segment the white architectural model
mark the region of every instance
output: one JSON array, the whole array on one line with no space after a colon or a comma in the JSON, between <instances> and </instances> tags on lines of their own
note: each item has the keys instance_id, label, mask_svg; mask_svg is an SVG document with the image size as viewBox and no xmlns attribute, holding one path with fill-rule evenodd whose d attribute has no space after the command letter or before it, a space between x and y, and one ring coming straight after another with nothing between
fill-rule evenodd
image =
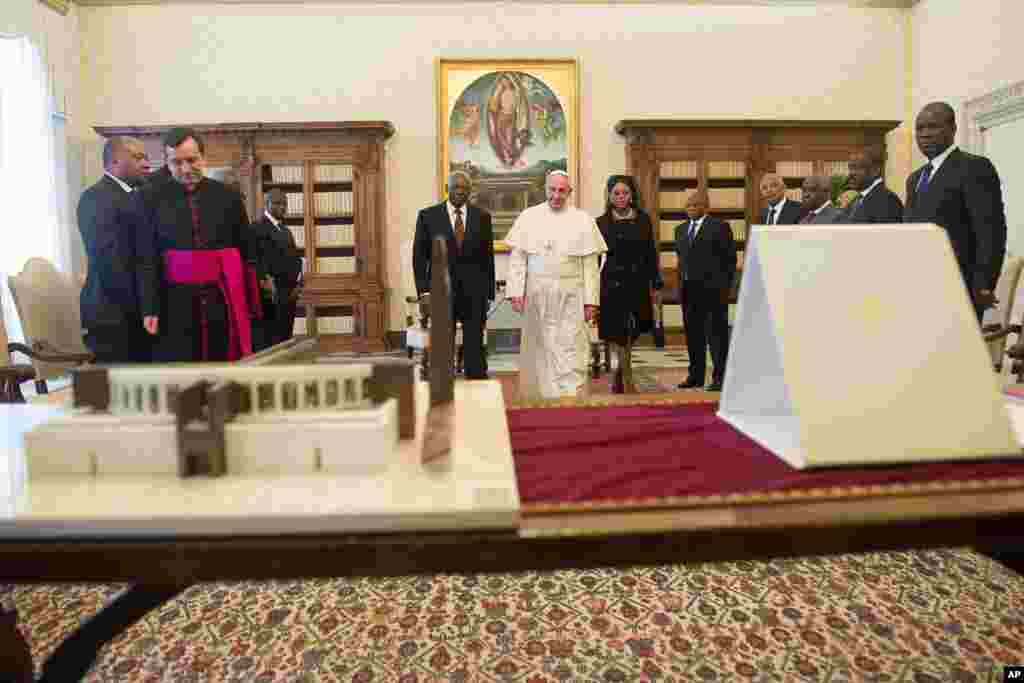
<instances>
[{"instance_id":1,"label":"white architectural model","mask_svg":"<svg viewBox=\"0 0 1024 683\"><path fill-rule=\"evenodd\" d=\"M235 474L298 474L325 470L343 473L368 472L387 467L398 442L398 402L394 397L375 404L370 398L369 384L374 367L370 364L261 366L215 365L117 367L105 370L109 387L109 412L90 407L77 408L30 431L25 436L30 477L77 474L100 476L124 474L185 475L204 471L182 472L180 456L188 458L190 437L217 439L216 408L212 400L194 405L192 418L179 415L183 392L190 387L210 387L211 396L219 388L232 387L233 411L221 423L225 471Z\"/></svg>"}]
</instances>

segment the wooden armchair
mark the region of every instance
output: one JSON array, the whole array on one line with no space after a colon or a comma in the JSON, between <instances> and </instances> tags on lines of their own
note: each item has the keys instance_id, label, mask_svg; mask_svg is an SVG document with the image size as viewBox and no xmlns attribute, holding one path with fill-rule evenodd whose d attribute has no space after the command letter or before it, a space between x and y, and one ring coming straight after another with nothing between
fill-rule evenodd
<instances>
[{"instance_id":1,"label":"wooden armchair","mask_svg":"<svg viewBox=\"0 0 1024 683\"><path fill-rule=\"evenodd\" d=\"M34 379L36 375L34 367L28 364L12 364L11 353L24 345L9 343L7 330L3 312L2 301L0 301L0 403L24 403L25 400L20 387L21 383Z\"/></svg>"},{"instance_id":2,"label":"wooden armchair","mask_svg":"<svg viewBox=\"0 0 1024 683\"><path fill-rule=\"evenodd\" d=\"M982 328L996 371L1001 370L1003 366L1003 358L1008 344L1008 335L1016 333L1011 322L1015 314L1019 318L1020 314L1017 300L1022 270L1024 270L1024 257L1009 257L1004 263L994 294L997 300L995 305L984 313Z\"/></svg>"},{"instance_id":3,"label":"wooden armchair","mask_svg":"<svg viewBox=\"0 0 1024 683\"><path fill-rule=\"evenodd\" d=\"M79 305L79 286L69 277L57 271L51 263L41 258L32 258L27 261L21 273L9 277L9 284L15 306L21 321L26 343L9 345L11 351L19 351L30 358L35 371L37 391L47 393L46 381L66 375L71 369L93 361L95 357L84 345Z\"/></svg>"}]
</instances>

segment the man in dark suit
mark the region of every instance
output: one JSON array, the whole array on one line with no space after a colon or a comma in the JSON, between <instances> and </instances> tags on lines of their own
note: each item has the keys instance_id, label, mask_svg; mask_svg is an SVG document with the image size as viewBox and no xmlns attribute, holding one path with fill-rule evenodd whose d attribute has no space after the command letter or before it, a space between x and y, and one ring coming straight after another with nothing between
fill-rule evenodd
<instances>
[{"instance_id":1,"label":"man in dark suit","mask_svg":"<svg viewBox=\"0 0 1024 683\"><path fill-rule=\"evenodd\" d=\"M925 106L917 117L915 128L918 146L929 162L908 177L906 188L907 204L902 221L909 223L934 223L945 229L953 248L963 280L973 301L979 321L985 309L995 303L993 294L1002 266L1006 249L1007 227L1000 181L995 168L989 159L963 152L954 145L956 130L955 113L947 103L935 102Z\"/></svg>"},{"instance_id":2,"label":"man in dark suit","mask_svg":"<svg viewBox=\"0 0 1024 683\"><path fill-rule=\"evenodd\" d=\"M290 228L283 222L287 211L287 200L284 192L276 187L264 195L264 211L262 220L250 225L250 257L255 260L263 304L263 320L259 322L254 321L254 348L261 348L286 341L293 333L302 267L302 260Z\"/></svg>"},{"instance_id":3,"label":"man in dark suit","mask_svg":"<svg viewBox=\"0 0 1024 683\"><path fill-rule=\"evenodd\" d=\"M483 334L489 303L495 299L495 268L491 214L467 203L472 184L469 176L461 171L449 175L447 186L448 200L423 209L418 214L413 247L413 265L418 295L430 292L432 241L436 236L442 236L447 240L454 307L454 320L462 320L465 375L467 379L487 379L487 366L483 346Z\"/></svg>"},{"instance_id":4,"label":"man in dark suit","mask_svg":"<svg viewBox=\"0 0 1024 683\"><path fill-rule=\"evenodd\" d=\"M148 170L145 151L141 141L128 137L112 137L105 143L103 151L104 176L81 195L77 210L78 225L88 260L87 280L80 294L82 324L85 329L84 342L100 363L144 362L149 360L150 340L143 330L139 299L136 286L136 246L133 226L127 215L131 196Z\"/></svg>"},{"instance_id":5,"label":"man in dark suit","mask_svg":"<svg viewBox=\"0 0 1024 683\"><path fill-rule=\"evenodd\" d=\"M728 305L731 288L736 270L736 247L731 228L723 221L707 214L709 203L707 193L697 192L690 196L686 209L690 220L675 227L675 245L680 271L680 297L689 358L689 371L687 380L678 385L680 389L703 387L706 375L706 357L709 344L713 363L712 383L707 386L708 391L722 391L728 346Z\"/></svg>"},{"instance_id":6,"label":"man in dark suit","mask_svg":"<svg viewBox=\"0 0 1024 683\"><path fill-rule=\"evenodd\" d=\"M805 215L800 219L800 224L831 224L836 222L842 211L831 203L831 182L829 178L824 176L812 176L805 179L802 185L802 205Z\"/></svg>"},{"instance_id":7,"label":"man in dark suit","mask_svg":"<svg viewBox=\"0 0 1024 683\"><path fill-rule=\"evenodd\" d=\"M849 185L860 193L859 197L852 202L840 222L860 224L881 224L902 222L903 205L899 197L886 186L882 177L885 157L884 150L879 147L870 147L852 155L849 164Z\"/></svg>"},{"instance_id":8,"label":"man in dark suit","mask_svg":"<svg viewBox=\"0 0 1024 683\"><path fill-rule=\"evenodd\" d=\"M251 329L242 268L248 256L248 218L240 195L217 181L203 177L205 162L203 140L193 129L175 128L166 133L163 140L169 173L174 180L148 184L132 199L133 220L136 225L138 263L137 280L144 327L154 340L153 358L159 362L233 360L251 352Z\"/></svg>"},{"instance_id":9,"label":"man in dark suit","mask_svg":"<svg viewBox=\"0 0 1024 683\"><path fill-rule=\"evenodd\" d=\"M761 214L760 223L764 225L789 225L798 223L802 214L801 204L786 197L786 188L782 177L776 173L767 173L762 177L759 187L762 198L767 205Z\"/></svg>"}]
</instances>

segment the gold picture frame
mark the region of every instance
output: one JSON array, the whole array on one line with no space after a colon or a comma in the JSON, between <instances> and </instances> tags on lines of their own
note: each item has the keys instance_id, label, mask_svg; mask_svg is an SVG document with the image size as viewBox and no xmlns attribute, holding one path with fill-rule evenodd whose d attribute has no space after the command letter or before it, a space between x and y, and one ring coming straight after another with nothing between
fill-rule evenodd
<instances>
[{"instance_id":1,"label":"gold picture frame","mask_svg":"<svg viewBox=\"0 0 1024 683\"><path fill-rule=\"evenodd\" d=\"M70 10L71 4L71 0L40 0L41 3L56 11L62 15L67 15Z\"/></svg>"},{"instance_id":2,"label":"gold picture frame","mask_svg":"<svg viewBox=\"0 0 1024 683\"><path fill-rule=\"evenodd\" d=\"M448 174L456 170L466 171L474 180L470 202L492 213L496 251L508 251L503 238L520 212L528 206L544 201L544 177L548 171L558 168L567 171L575 181L579 176L579 68L577 59L441 59L437 63L438 163L439 197L444 197Z\"/></svg>"}]
</instances>

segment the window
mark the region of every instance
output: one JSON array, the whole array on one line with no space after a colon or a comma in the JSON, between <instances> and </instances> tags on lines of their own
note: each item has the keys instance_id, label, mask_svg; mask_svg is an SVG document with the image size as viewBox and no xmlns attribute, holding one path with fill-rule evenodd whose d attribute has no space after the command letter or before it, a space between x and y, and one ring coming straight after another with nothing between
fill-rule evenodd
<instances>
[{"instance_id":1,"label":"window","mask_svg":"<svg viewBox=\"0 0 1024 683\"><path fill-rule=\"evenodd\" d=\"M5 223L9 226L17 226L18 238L5 241L5 248L0 251L0 287L3 299L4 317L10 338L18 340L24 339L7 285L7 276L19 272L27 259L34 256L44 257L61 270L66 270L66 257L59 226L57 170L55 160L54 114L51 100L48 69L38 48L27 37L0 36L0 103L0 186L10 201L6 204Z\"/></svg>"}]
</instances>

